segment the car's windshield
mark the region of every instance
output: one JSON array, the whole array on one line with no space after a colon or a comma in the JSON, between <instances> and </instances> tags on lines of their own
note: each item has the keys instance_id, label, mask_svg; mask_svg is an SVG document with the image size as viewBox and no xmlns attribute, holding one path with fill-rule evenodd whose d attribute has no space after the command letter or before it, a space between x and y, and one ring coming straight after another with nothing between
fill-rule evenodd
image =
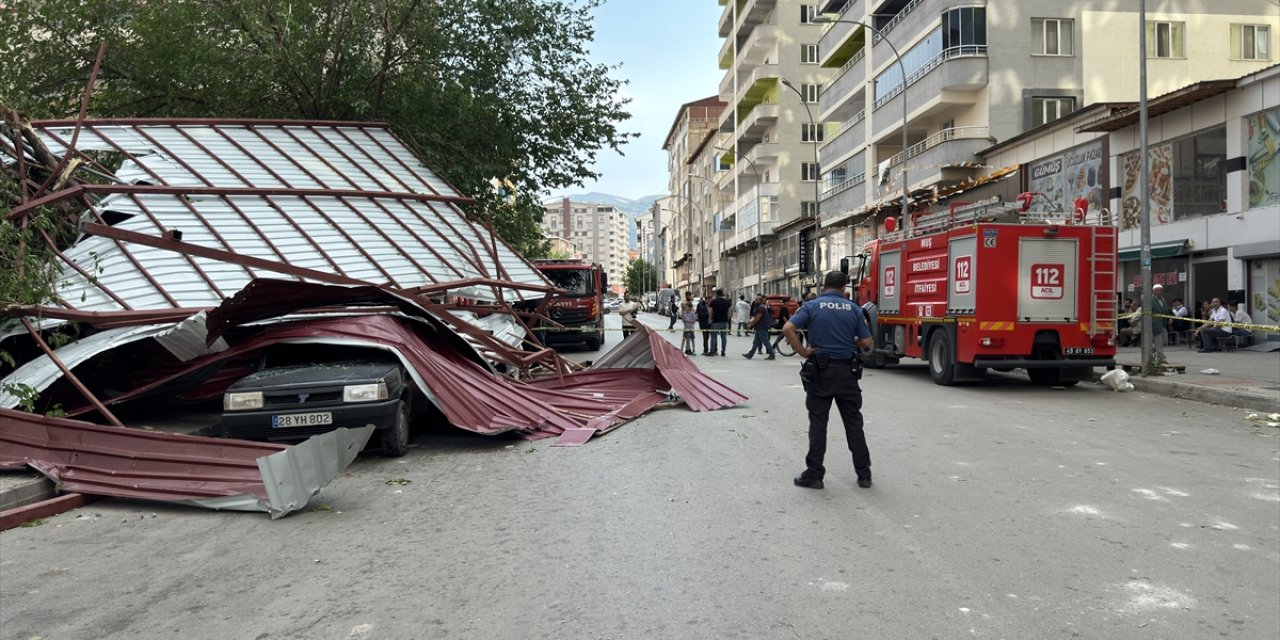
<instances>
[{"instance_id":1,"label":"car's windshield","mask_svg":"<svg viewBox=\"0 0 1280 640\"><path fill-rule=\"evenodd\" d=\"M592 271L588 269L548 269L542 273L556 286L567 291L571 295L590 295L594 293L592 285Z\"/></svg>"}]
</instances>

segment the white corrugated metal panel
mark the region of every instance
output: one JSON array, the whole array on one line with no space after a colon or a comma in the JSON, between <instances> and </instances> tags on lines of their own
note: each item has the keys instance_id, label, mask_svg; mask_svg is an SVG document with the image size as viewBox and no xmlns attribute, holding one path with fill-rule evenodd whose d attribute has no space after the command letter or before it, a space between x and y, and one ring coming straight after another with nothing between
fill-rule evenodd
<instances>
[{"instance_id":1,"label":"white corrugated metal panel","mask_svg":"<svg viewBox=\"0 0 1280 640\"><path fill-rule=\"evenodd\" d=\"M384 127L329 124L108 121L85 123L76 145L78 150L122 150L132 155L117 176L122 182L193 188L187 195L113 193L98 203L98 212L112 211L115 228L157 238L167 230L182 231L182 243L365 281L405 288L475 278L492 278L537 285L548 284L539 272L502 242L495 243L487 230L470 222L454 204L378 194L459 195L425 166ZM255 278L301 279L294 275L103 238L88 237L64 252L83 273L67 267L59 292L64 301L83 311L215 306ZM73 130L65 125L39 127L52 152L62 154ZM293 189L367 192L369 196L279 194L270 192ZM452 293L486 301L495 298L488 287L474 287ZM203 190L231 188L263 190L259 193L226 195Z\"/></svg>"},{"instance_id":2,"label":"white corrugated metal panel","mask_svg":"<svg viewBox=\"0 0 1280 640\"><path fill-rule=\"evenodd\" d=\"M1077 269L1078 244L1075 238L1048 239L1022 237L1019 244L1019 305L1018 318L1026 321L1075 323L1078 319L1077 308Z\"/></svg>"}]
</instances>

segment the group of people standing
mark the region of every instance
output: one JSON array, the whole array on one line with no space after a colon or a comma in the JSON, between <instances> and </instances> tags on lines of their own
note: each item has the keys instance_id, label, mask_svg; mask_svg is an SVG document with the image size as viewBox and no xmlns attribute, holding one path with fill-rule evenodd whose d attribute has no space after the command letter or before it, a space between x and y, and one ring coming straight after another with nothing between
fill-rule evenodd
<instances>
[{"instance_id":1,"label":"group of people standing","mask_svg":"<svg viewBox=\"0 0 1280 640\"><path fill-rule=\"evenodd\" d=\"M741 354L749 360L759 353L767 353L767 359L775 359L775 347L783 338L780 330L790 317L789 297L784 300L776 315L763 294L758 294L751 303L746 302L745 295L740 295L736 302L731 302L722 289L717 289L710 299L704 298L694 301L691 292L686 292L684 301L678 305L669 302L671 312L668 330L673 330L677 322L681 322L683 331L681 349L687 355L726 356L728 334L735 333L740 337L750 334L754 339L750 352ZM695 332L700 330L702 335L701 352L695 352L697 340ZM777 331L774 341L770 342L770 331Z\"/></svg>"}]
</instances>

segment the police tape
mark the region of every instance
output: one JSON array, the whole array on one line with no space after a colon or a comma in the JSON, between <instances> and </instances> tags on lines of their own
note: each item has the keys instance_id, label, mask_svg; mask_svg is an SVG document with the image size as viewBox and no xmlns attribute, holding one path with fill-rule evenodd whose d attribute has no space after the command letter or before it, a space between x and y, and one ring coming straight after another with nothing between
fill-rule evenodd
<instances>
[{"instance_id":1,"label":"police tape","mask_svg":"<svg viewBox=\"0 0 1280 640\"><path fill-rule=\"evenodd\" d=\"M615 328L581 327L545 327L543 328L532 328L533 332L558 333L588 333L609 332L622 332L626 329L621 327ZM698 328L687 329L687 330L708 333L736 333L753 334L756 330L751 328L741 329L730 328L726 329ZM661 333L665 332L680 333L686 330L682 328L659 329L648 327L652 331ZM782 334L782 329L772 328L767 331L772 334ZM797 328L797 333L806 333L806 329Z\"/></svg>"},{"instance_id":2,"label":"police tape","mask_svg":"<svg viewBox=\"0 0 1280 640\"><path fill-rule=\"evenodd\" d=\"M1243 323L1225 322L1186 317L1182 317L1163 314L1148 314L1152 317L1183 321L1195 324L1211 325L1215 327L1225 327L1233 329L1241 329L1261 333L1280 333L1280 325L1264 325L1249 323ZM1126 319L1131 320L1142 314L1138 313L1121 315L1118 319Z\"/></svg>"}]
</instances>

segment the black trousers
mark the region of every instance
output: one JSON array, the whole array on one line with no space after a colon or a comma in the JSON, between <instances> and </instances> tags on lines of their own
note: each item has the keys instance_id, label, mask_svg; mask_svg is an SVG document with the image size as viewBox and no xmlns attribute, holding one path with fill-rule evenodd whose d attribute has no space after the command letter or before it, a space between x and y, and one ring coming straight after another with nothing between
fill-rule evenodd
<instances>
[{"instance_id":1,"label":"black trousers","mask_svg":"<svg viewBox=\"0 0 1280 640\"><path fill-rule=\"evenodd\" d=\"M817 371L815 391L806 394L806 407L809 418L809 445L804 476L815 479L822 479L825 474L824 460L827 446L827 430L831 405L834 400L840 414L856 474L859 479L871 479L871 461L868 447L865 439L863 417L861 413L862 396L858 381L849 364L832 363L824 369Z\"/></svg>"}]
</instances>

